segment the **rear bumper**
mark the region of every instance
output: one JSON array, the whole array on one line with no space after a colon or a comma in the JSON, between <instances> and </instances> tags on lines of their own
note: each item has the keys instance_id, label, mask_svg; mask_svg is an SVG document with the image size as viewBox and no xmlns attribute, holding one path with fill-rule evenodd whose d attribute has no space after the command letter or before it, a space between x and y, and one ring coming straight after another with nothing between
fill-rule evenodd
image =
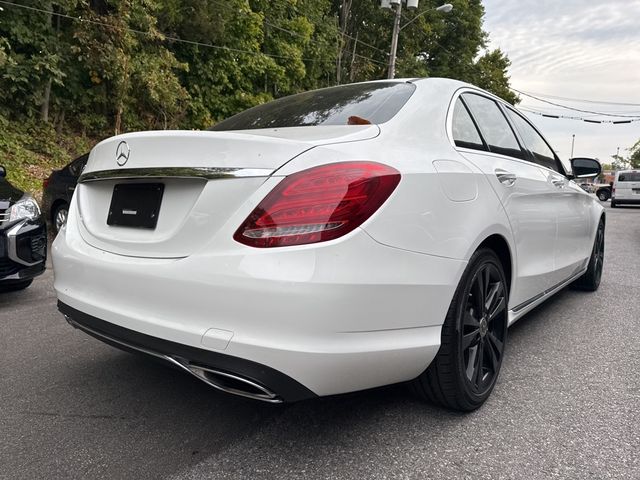
<instances>
[{"instance_id":1,"label":"rear bumper","mask_svg":"<svg viewBox=\"0 0 640 480\"><path fill-rule=\"evenodd\" d=\"M107 324L168 343L157 350L189 359L195 351L197 361L252 378L286 400L306 398L307 393L282 394L266 380L252 372L215 363L223 357L248 361L292 379L314 395L332 395L406 381L418 376L434 358L440 346L441 326L466 262L414 253L381 245L359 229L340 240L313 247L274 249L270 251L241 246L216 253L201 252L183 259L158 259L126 257L102 251L85 243L72 221L56 238L52 251L57 296L62 303L82 315L98 319ZM203 351L211 353L210 357L199 359Z\"/></svg>"},{"instance_id":2,"label":"rear bumper","mask_svg":"<svg viewBox=\"0 0 640 480\"><path fill-rule=\"evenodd\" d=\"M317 396L298 382L278 371L255 362L177 343L143 334L102 320L79 311L59 301L58 308L72 326L112 346L128 351L133 351L159 358L192 374L215 388L225 392L274 403L299 401Z\"/></svg>"},{"instance_id":3,"label":"rear bumper","mask_svg":"<svg viewBox=\"0 0 640 480\"><path fill-rule=\"evenodd\" d=\"M640 200L639 198L631 199L627 199L623 198L613 197L611 200L617 204L623 204L621 205L627 204L632 205L636 205L640 204Z\"/></svg>"}]
</instances>

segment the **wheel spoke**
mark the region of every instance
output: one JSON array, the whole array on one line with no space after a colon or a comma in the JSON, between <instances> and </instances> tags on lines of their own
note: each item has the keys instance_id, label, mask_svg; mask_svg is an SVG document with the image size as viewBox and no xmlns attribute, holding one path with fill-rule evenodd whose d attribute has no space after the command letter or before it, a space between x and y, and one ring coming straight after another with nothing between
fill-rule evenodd
<instances>
[{"instance_id":1,"label":"wheel spoke","mask_svg":"<svg viewBox=\"0 0 640 480\"><path fill-rule=\"evenodd\" d=\"M487 296L485 304L485 311L489 313L494 311L501 298L504 299L501 297L502 291L502 283L499 281L492 284Z\"/></svg>"},{"instance_id":2,"label":"wheel spoke","mask_svg":"<svg viewBox=\"0 0 640 480\"><path fill-rule=\"evenodd\" d=\"M462 345L462 349L463 351L476 344L479 339L479 330L476 330L472 332L464 335L463 336Z\"/></svg>"},{"instance_id":3,"label":"wheel spoke","mask_svg":"<svg viewBox=\"0 0 640 480\"><path fill-rule=\"evenodd\" d=\"M501 296L496 306L490 312L488 318L488 322L490 322L496 318L506 306L504 296Z\"/></svg>"},{"instance_id":4,"label":"wheel spoke","mask_svg":"<svg viewBox=\"0 0 640 480\"><path fill-rule=\"evenodd\" d=\"M494 373L497 372L499 365L498 355L491 343L491 341L487 341L487 345L486 346L485 351L489 351L488 352L492 367Z\"/></svg>"},{"instance_id":5,"label":"wheel spoke","mask_svg":"<svg viewBox=\"0 0 640 480\"><path fill-rule=\"evenodd\" d=\"M476 388L479 388L479 385L482 379L482 373L484 354L484 342L480 342L478 345L477 350L475 361L473 374L472 383Z\"/></svg>"},{"instance_id":6,"label":"wheel spoke","mask_svg":"<svg viewBox=\"0 0 640 480\"><path fill-rule=\"evenodd\" d=\"M503 342L497 338L493 332L489 331L487 335L489 339L489 340L495 349L501 354L503 350Z\"/></svg>"},{"instance_id":7,"label":"wheel spoke","mask_svg":"<svg viewBox=\"0 0 640 480\"><path fill-rule=\"evenodd\" d=\"M474 294L475 306L478 315L482 316L484 312L485 296L484 271L479 271L476 275L474 286Z\"/></svg>"},{"instance_id":8,"label":"wheel spoke","mask_svg":"<svg viewBox=\"0 0 640 480\"><path fill-rule=\"evenodd\" d=\"M468 327L470 327L476 329L479 327L479 320L474 317L471 313L471 312L467 311L464 315L463 320L463 326Z\"/></svg>"},{"instance_id":9,"label":"wheel spoke","mask_svg":"<svg viewBox=\"0 0 640 480\"><path fill-rule=\"evenodd\" d=\"M489 266L486 266L483 271L483 282L484 286L483 295L483 306L485 309L482 313L486 313L486 307L488 300L489 295L491 286L490 281L490 270Z\"/></svg>"}]
</instances>

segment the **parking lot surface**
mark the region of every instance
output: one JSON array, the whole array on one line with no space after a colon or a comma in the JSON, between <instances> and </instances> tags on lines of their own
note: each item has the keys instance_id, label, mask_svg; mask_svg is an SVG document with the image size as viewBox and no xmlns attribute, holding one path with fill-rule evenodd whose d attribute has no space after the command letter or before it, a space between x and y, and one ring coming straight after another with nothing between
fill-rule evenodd
<instances>
[{"instance_id":1,"label":"parking lot surface","mask_svg":"<svg viewBox=\"0 0 640 480\"><path fill-rule=\"evenodd\" d=\"M119 479L289 478L544 479L551 478L640 479L640 208L611 209L607 203L606 259L602 284L595 294L566 289L514 325L509 331L506 357L496 389L484 407L470 414L452 413L418 401L403 385L283 406L274 406L218 393L187 375L144 358L115 350L70 327L57 311L50 269L26 291L0 295L0 479L92 478Z\"/></svg>"}]
</instances>

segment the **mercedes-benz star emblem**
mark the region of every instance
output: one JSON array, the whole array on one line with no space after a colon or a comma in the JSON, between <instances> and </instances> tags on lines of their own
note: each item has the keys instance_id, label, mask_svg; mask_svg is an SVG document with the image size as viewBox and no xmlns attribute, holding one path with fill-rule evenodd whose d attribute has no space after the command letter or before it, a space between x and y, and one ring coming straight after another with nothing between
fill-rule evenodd
<instances>
[{"instance_id":1,"label":"mercedes-benz star emblem","mask_svg":"<svg viewBox=\"0 0 640 480\"><path fill-rule=\"evenodd\" d=\"M122 166L126 164L129 158L131 150L129 146L126 141L121 141L118 145L116 151L116 161L119 166Z\"/></svg>"}]
</instances>

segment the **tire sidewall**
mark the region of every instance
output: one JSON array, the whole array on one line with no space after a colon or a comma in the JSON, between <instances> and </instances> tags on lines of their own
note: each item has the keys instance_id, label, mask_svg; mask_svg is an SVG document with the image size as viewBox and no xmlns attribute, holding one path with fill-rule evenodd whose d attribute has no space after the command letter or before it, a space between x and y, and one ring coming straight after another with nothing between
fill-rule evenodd
<instances>
[{"instance_id":1,"label":"tire sidewall","mask_svg":"<svg viewBox=\"0 0 640 480\"><path fill-rule=\"evenodd\" d=\"M465 400L470 403L479 406L490 396L500 372L504 357L504 348L498 369L490 385L483 394L479 394L472 389L467 380L464 361L464 353L461 347L461 341L463 329L463 316L465 312L466 300L469 296L476 273L486 264L493 264L499 273L504 288L507 311L504 315L508 315L508 283L501 262L492 250L484 249L477 252L473 255L462 277L459 288L454 299L455 304L455 330L456 340L454 344L454 357L458 387L458 391L463 393ZM507 335L507 325L505 325L504 342L506 347ZM509 322L507 316L505 323Z\"/></svg>"}]
</instances>

